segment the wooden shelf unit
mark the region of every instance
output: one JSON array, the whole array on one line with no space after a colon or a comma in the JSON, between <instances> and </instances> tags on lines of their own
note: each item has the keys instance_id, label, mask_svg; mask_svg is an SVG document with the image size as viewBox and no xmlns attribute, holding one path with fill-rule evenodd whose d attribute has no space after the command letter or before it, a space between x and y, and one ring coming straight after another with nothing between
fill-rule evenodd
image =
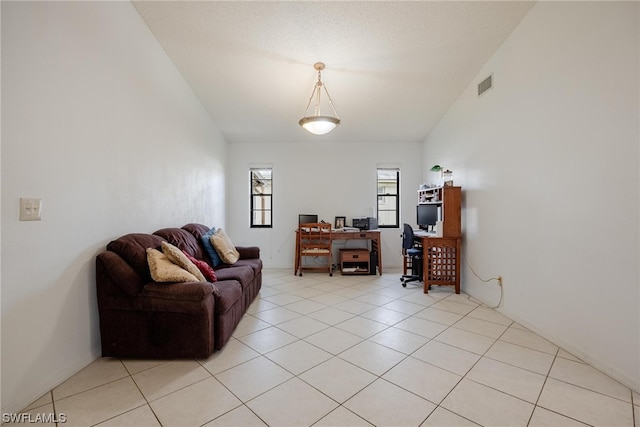
<instances>
[{"instance_id":1,"label":"wooden shelf unit","mask_svg":"<svg viewBox=\"0 0 640 427\"><path fill-rule=\"evenodd\" d=\"M456 294L460 294L460 266L461 244L461 187L449 186L444 186L418 190L418 204L437 204L440 208L440 217L443 223L443 230L442 237L422 237L423 256L424 293L428 293L429 287L433 285L454 287Z\"/></svg>"},{"instance_id":2,"label":"wooden shelf unit","mask_svg":"<svg viewBox=\"0 0 640 427\"><path fill-rule=\"evenodd\" d=\"M418 204L437 204L440 208L441 221L443 221L443 237L461 237L461 187L449 186L444 186L418 190Z\"/></svg>"}]
</instances>

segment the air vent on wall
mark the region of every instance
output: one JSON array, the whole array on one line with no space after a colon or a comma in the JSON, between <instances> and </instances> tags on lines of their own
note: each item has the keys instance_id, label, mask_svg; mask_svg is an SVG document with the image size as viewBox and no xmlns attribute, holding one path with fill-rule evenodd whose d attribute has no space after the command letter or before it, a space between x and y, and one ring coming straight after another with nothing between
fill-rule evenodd
<instances>
[{"instance_id":1,"label":"air vent on wall","mask_svg":"<svg viewBox=\"0 0 640 427\"><path fill-rule=\"evenodd\" d=\"M490 75L478 84L478 96L482 95L483 93L492 88L492 75Z\"/></svg>"}]
</instances>

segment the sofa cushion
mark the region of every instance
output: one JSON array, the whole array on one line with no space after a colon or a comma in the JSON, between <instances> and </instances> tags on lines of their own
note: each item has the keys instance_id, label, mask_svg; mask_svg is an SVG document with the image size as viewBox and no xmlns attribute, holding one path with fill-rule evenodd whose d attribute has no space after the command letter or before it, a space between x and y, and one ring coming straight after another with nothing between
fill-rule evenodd
<instances>
[{"instance_id":1,"label":"sofa cushion","mask_svg":"<svg viewBox=\"0 0 640 427\"><path fill-rule=\"evenodd\" d=\"M147 255L149 267L151 276L155 282L185 282L190 281L197 282L198 280L195 276L177 265L171 262L165 254L153 248L147 248Z\"/></svg>"},{"instance_id":2,"label":"sofa cushion","mask_svg":"<svg viewBox=\"0 0 640 427\"><path fill-rule=\"evenodd\" d=\"M214 284L213 294L215 299L214 310L215 314L221 314L225 313L237 303L242 300L242 289L240 283L234 280L227 280L223 281L219 281Z\"/></svg>"},{"instance_id":3,"label":"sofa cushion","mask_svg":"<svg viewBox=\"0 0 640 427\"><path fill-rule=\"evenodd\" d=\"M214 270L209 264L202 260L198 260L188 254L188 253L184 252L185 256L197 267L208 282L216 282L217 278Z\"/></svg>"},{"instance_id":4,"label":"sofa cushion","mask_svg":"<svg viewBox=\"0 0 640 427\"><path fill-rule=\"evenodd\" d=\"M222 267L216 270L216 274L218 281L227 280L234 280L238 281L241 285L243 290L247 286L253 281L255 276L254 271L250 266L232 265L234 266L227 265L223 265Z\"/></svg>"},{"instance_id":5,"label":"sofa cushion","mask_svg":"<svg viewBox=\"0 0 640 427\"><path fill-rule=\"evenodd\" d=\"M254 272L255 275L259 274L262 270L263 266L262 260L259 258L251 258L249 259L240 259L235 265L234 263L234 267L241 266L248 266L252 268Z\"/></svg>"},{"instance_id":6,"label":"sofa cushion","mask_svg":"<svg viewBox=\"0 0 640 427\"><path fill-rule=\"evenodd\" d=\"M151 278L148 264L146 248L160 248L163 239L158 236L148 234L136 233L131 233L123 236L111 242L107 245L107 249L116 253L147 281Z\"/></svg>"},{"instance_id":7,"label":"sofa cushion","mask_svg":"<svg viewBox=\"0 0 640 427\"><path fill-rule=\"evenodd\" d=\"M211 241L213 245L223 262L227 264L235 264L238 260L240 256L238 252L230 239L223 229L217 229L211 236Z\"/></svg>"},{"instance_id":8,"label":"sofa cushion","mask_svg":"<svg viewBox=\"0 0 640 427\"><path fill-rule=\"evenodd\" d=\"M196 238L190 233L180 228L164 228L153 233L153 234L161 237L168 242L180 249L185 251L191 255L198 259L203 259L204 255L200 246Z\"/></svg>"},{"instance_id":9,"label":"sofa cushion","mask_svg":"<svg viewBox=\"0 0 640 427\"><path fill-rule=\"evenodd\" d=\"M211 264L214 268L220 266L223 262L213 245L211 241L211 237L215 232L215 228L213 228L210 230L201 237L201 242L205 252L210 260Z\"/></svg>"},{"instance_id":10,"label":"sofa cushion","mask_svg":"<svg viewBox=\"0 0 640 427\"><path fill-rule=\"evenodd\" d=\"M162 251L167 257L171 262L177 265L190 273L196 277L197 281L206 282L207 280L195 264L185 255L186 251L184 252L178 248L167 242L162 242Z\"/></svg>"}]
</instances>

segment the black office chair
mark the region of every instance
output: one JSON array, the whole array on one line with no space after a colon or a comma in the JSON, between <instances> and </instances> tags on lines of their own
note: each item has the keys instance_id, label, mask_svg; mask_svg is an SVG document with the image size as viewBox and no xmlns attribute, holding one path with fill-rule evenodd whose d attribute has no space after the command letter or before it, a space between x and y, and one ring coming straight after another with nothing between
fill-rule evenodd
<instances>
[{"instance_id":1,"label":"black office chair","mask_svg":"<svg viewBox=\"0 0 640 427\"><path fill-rule=\"evenodd\" d=\"M416 245L414 233L412 228L410 225L405 223L403 228L402 241L403 267L403 274L401 278L402 286L405 287L407 283L417 281L423 281L423 270L422 263L423 255L422 248ZM408 268L411 268L411 274L407 274Z\"/></svg>"}]
</instances>

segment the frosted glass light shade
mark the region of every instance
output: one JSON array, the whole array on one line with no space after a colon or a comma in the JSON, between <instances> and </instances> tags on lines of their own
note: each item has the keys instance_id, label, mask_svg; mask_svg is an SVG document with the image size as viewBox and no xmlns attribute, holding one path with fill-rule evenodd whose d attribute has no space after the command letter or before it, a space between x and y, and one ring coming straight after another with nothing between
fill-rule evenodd
<instances>
[{"instance_id":1,"label":"frosted glass light shade","mask_svg":"<svg viewBox=\"0 0 640 427\"><path fill-rule=\"evenodd\" d=\"M308 117L304 117L300 119L299 123L303 128L311 133L318 135L323 135L328 133L334 129L340 123L340 119L334 117L328 116L312 116Z\"/></svg>"}]
</instances>

